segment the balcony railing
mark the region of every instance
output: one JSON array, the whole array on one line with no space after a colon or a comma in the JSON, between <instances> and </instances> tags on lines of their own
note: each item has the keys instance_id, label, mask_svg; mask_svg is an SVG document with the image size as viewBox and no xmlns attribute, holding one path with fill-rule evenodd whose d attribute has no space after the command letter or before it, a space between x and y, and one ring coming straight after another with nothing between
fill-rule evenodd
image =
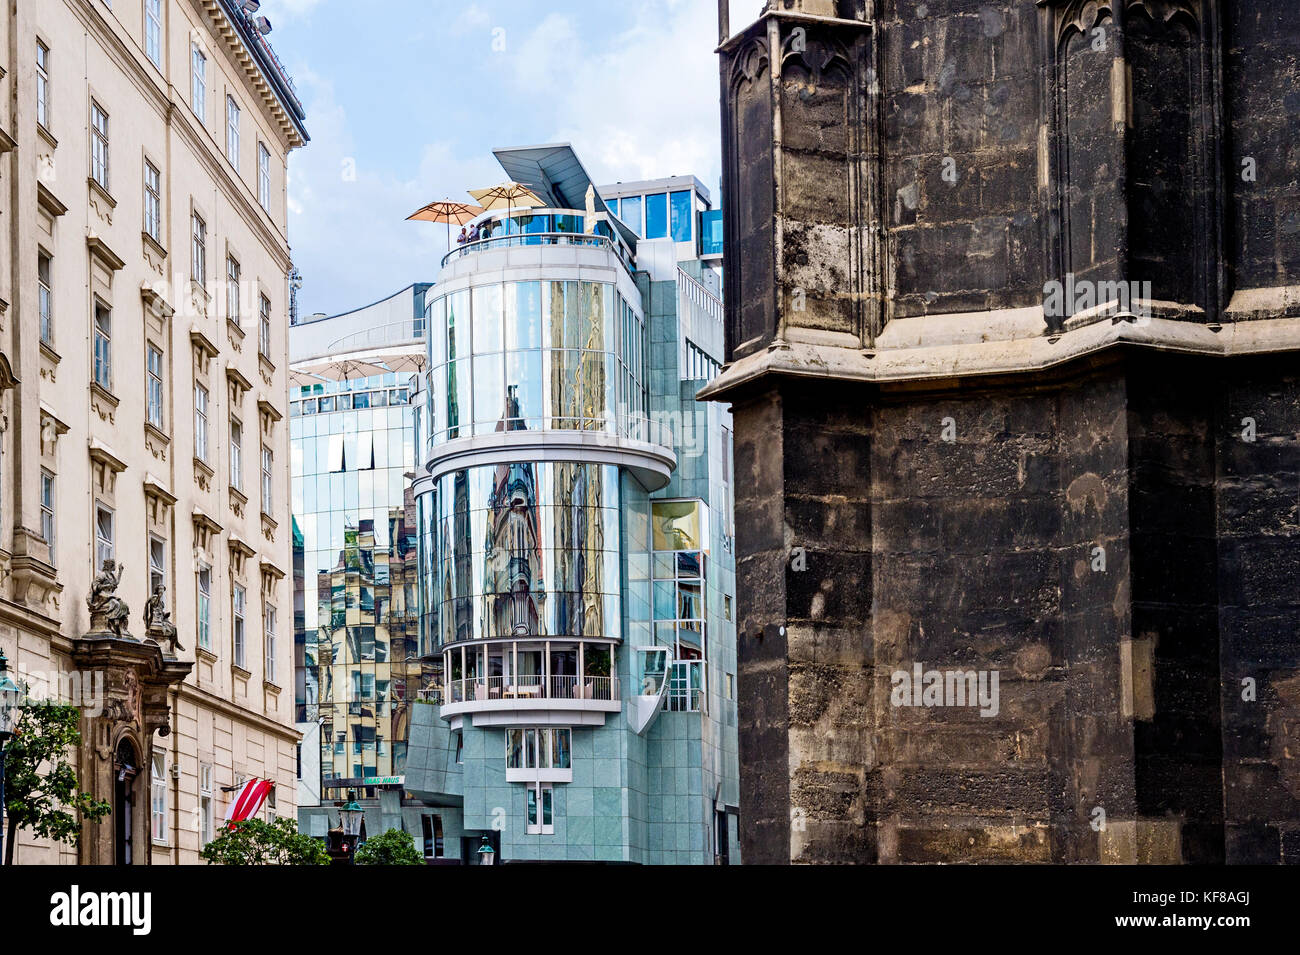
<instances>
[{"instance_id":1,"label":"balcony railing","mask_svg":"<svg viewBox=\"0 0 1300 955\"><path fill-rule=\"evenodd\" d=\"M608 237L596 234L586 233L549 232L545 233L513 233L464 243L449 251L442 259L441 265L445 266L463 255L496 249L527 246L555 246L560 245L594 247L604 247L615 255L619 255L619 250Z\"/></svg>"},{"instance_id":2,"label":"balcony railing","mask_svg":"<svg viewBox=\"0 0 1300 955\"><path fill-rule=\"evenodd\" d=\"M512 677L472 677L449 681L443 689L443 701L447 703L461 703L479 701L555 699L559 700L599 700L610 701L619 699L619 682L616 677L600 676L561 676L521 675Z\"/></svg>"}]
</instances>

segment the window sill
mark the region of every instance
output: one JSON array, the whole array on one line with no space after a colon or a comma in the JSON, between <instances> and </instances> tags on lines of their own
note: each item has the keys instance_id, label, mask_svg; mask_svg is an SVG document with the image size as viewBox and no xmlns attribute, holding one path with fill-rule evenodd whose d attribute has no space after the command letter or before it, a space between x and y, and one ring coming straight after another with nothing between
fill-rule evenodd
<instances>
[{"instance_id":1,"label":"window sill","mask_svg":"<svg viewBox=\"0 0 1300 955\"><path fill-rule=\"evenodd\" d=\"M92 176L88 176L87 180L90 190L99 196L102 200L108 204L110 209L115 209L117 204L111 193Z\"/></svg>"},{"instance_id":2,"label":"window sill","mask_svg":"<svg viewBox=\"0 0 1300 955\"><path fill-rule=\"evenodd\" d=\"M252 672L236 663L231 663L231 671L234 676L242 680L246 681L250 679L252 675Z\"/></svg>"},{"instance_id":3,"label":"window sill","mask_svg":"<svg viewBox=\"0 0 1300 955\"><path fill-rule=\"evenodd\" d=\"M51 148L57 148L58 142L55 136L42 124L37 122L37 131L45 141L49 144Z\"/></svg>"},{"instance_id":4,"label":"window sill","mask_svg":"<svg viewBox=\"0 0 1300 955\"><path fill-rule=\"evenodd\" d=\"M90 383L90 388L92 395L109 404L112 408L116 409L119 403L119 399L115 396L106 388L98 382L92 379Z\"/></svg>"},{"instance_id":5,"label":"window sill","mask_svg":"<svg viewBox=\"0 0 1300 955\"><path fill-rule=\"evenodd\" d=\"M141 235L145 248L151 250L157 255L162 258L166 258L168 253L165 247L156 239L146 231L142 231Z\"/></svg>"},{"instance_id":6,"label":"window sill","mask_svg":"<svg viewBox=\"0 0 1300 955\"><path fill-rule=\"evenodd\" d=\"M241 341L245 338L246 333L238 322L228 317L226 320L228 331L231 335L236 337Z\"/></svg>"},{"instance_id":7,"label":"window sill","mask_svg":"<svg viewBox=\"0 0 1300 955\"><path fill-rule=\"evenodd\" d=\"M238 488L231 484L228 489L230 497L232 498L241 505L247 505L248 499L246 495Z\"/></svg>"},{"instance_id":8,"label":"window sill","mask_svg":"<svg viewBox=\"0 0 1300 955\"><path fill-rule=\"evenodd\" d=\"M264 690L273 695L278 696L281 691L281 687L275 682L268 680L263 681Z\"/></svg>"},{"instance_id":9,"label":"window sill","mask_svg":"<svg viewBox=\"0 0 1300 955\"><path fill-rule=\"evenodd\" d=\"M143 424L146 436L151 437L162 444L164 447L170 444L170 436L168 435L157 426L147 421Z\"/></svg>"},{"instance_id":10,"label":"window sill","mask_svg":"<svg viewBox=\"0 0 1300 955\"><path fill-rule=\"evenodd\" d=\"M200 646L196 650L196 659L215 664L219 659L218 655L211 650Z\"/></svg>"},{"instance_id":11,"label":"window sill","mask_svg":"<svg viewBox=\"0 0 1300 955\"><path fill-rule=\"evenodd\" d=\"M197 457L193 457L193 461L195 468L205 474L210 478L214 476L214 471L205 461Z\"/></svg>"},{"instance_id":12,"label":"window sill","mask_svg":"<svg viewBox=\"0 0 1300 955\"><path fill-rule=\"evenodd\" d=\"M269 376L274 374L276 370L276 366L271 360L268 355L259 349L259 364L262 370Z\"/></svg>"},{"instance_id":13,"label":"window sill","mask_svg":"<svg viewBox=\"0 0 1300 955\"><path fill-rule=\"evenodd\" d=\"M50 344L44 341L40 341L40 350L42 355L51 363L55 365L60 364L61 357Z\"/></svg>"}]
</instances>

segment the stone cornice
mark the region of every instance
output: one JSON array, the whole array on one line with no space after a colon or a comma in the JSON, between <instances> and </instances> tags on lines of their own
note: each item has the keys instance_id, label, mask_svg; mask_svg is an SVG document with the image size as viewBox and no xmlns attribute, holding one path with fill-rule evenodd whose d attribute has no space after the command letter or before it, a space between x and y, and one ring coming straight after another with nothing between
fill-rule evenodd
<instances>
[{"instance_id":1,"label":"stone cornice","mask_svg":"<svg viewBox=\"0 0 1300 955\"><path fill-rule=\"evenodd\" d=\"M872 350L806 342L780 342L729 365L697 394L697 400L731 401L740 393L752 391L768 376L823 379L857 383L920 382L963 377L1038 372L1115 348L1129 347L1211 357L1230 357L1300 351L1300 316L1258 318L1216 326L1164 318L1112 317L1051 335L1045 334L947 344L906 335L903 326L945 319L947 334L953 334L952 324L964 321L990 329L1012 312L988 312L957 316L929 316L891 321ZM1235 295L1227 314L1238 308L1246 313L1251 296L1259 298L1281 290L1261 290ZM1025 313L1037 313L1037 326L1047 329L1040 310L1022 309L1011 324L1023 329ZM890 336L901 341L895 348L885 345Z\"/></svg>"},{"instance_id":2,"label":"stone cornice","mask_svg":"<svg viewBox=\"0 0 1300 955\"><path fill-rule=\"evenodd\" d=\"M231 62L240 72L247 92L258 98L271 118L287 150L305 145L306 137L296 117L292 117L274 86L277 81L270 81L257 61L258 54L248 48L238 30L218 0L195 0L194 5L211 23L217 36L224 42L223 47Z\"/></svg>"}]
</instances>

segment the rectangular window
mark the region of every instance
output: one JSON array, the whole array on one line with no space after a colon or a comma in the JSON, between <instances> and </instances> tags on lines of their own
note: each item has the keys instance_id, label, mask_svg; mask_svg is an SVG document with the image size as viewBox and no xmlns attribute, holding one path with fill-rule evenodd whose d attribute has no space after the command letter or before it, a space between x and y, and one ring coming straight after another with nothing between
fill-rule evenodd
<instances>
[{"instance_id":1,"label":"rectangular window","mask_svg":"<svg viewBox=\"0 0 1300 955\"><path fill-rule=\"evenodd\" d=\"M147 422L160 430L164 429L164 398L163 357L161 351L149 343L146 348Z\"/></svg>"},{"instance_id":2,"label":"rectangular window","mask_svg":"<svg viewBox=\"0 0 1300 955\"><path fill-rule=\"evenodd\" d=\"M106 191L109 191L109 118L107 112L96 102L92 100L91 109L92 140L91 161L91 174L96 183Z\"/></svg>"},{"instance_id":3,"label":"rectangular window","mask_svg":"<svg viewBox=\"0 0 1300 955\"><path fill-rule=\"evenodd\" d=\"M226 106L226 152L228 160L237 171L239 167L239 132L240 110L233 96L228 95Z\"/></svg>"},{"instance_id":4,"label":"rectangular window","mask_svg":"<svg viewBox=\"0 0 1300 955\"><path fill-rule=\"evenodd\" d=\"M553 819L553 791L552 786L540 783L529 786L527 794L527 834L553 834L554 830Z\"/></svg>"},{"instance_id":5,"label":"rectangular window","mask_svg":"<svg viewBox=\"0 0 1300 955\"><path fill-rule=\"evenodd\" d=\"M197 610L198 646L206 650L211 650L211 568L205 565L200 564L197 574Z\"/></svg>"},{"instance_id":6,"label":"rectangular window","mask_svg":"<svg viewBox=\"0 0 1300 955\"><path fill-rule=\"evenodd\" d=\"M104 505L97 503L96 508L95 528L96 542L96 565L93 572L98 573L103 567L105 562L114 559L115 548L114 521L114 514L112 510Z\"/></svg>"},{"instance_id":7,"label":"rectangular window","mask_svg":"<svg viewBox=\"0 0 1300 955\"><path fill-rule=\"evenodd\" d=\"M239 421L232 418L230 424L230 457L229 461L230 473L230 485L237 490L242 490L242 427Z\"/></svg>"},{"instance_id":8,"label":"rectangular window","mask_svg":"<svg viewBox=\"0 0 1300 955\"><path fill-rule=\"evenodd\" d=\"M101 303L96 303L94 309L94 381L103 388L111 391L112 379L111 350L112 324L111 310Z\"/></svg>"},{"instance_id":9,"label":"rectangular window","mask_svg":"<svg viewBox=\"0 0 1300 955\"><path fill-rule=\"evenodd\" d=\"M261 479L262 513L271 515L273 500L272 494L273 486L273 454L270 448L264 445L261 449Z\"/></svg>"},{"instance_id":10,"label":"rectangular window","mask_svg":"<svg viewBox=\"0 0 1300 955\"><path fill-rule=\"evenodd\" d=\"M440 815L434 814L427 814L422 816L423 853L426 858L438 858L443 857L444 849L442 821Z\"/></svg>"},{"instance_id":11,"label":"rectangular window","mask_svg":"<svg viewBox=\"0 0 1300 955\"><path fill-rule=\"evenodd\" d=\"M237 667L245 668L245 625L246 591L241 585L235 584L233 588L232 605L232 639L234 662Z\"/></svg>"},{"instance_id":12,"label":"rectangular window","mask_svg":"<svg viewBox=\"0 0 1300 955\"><path fill-rule=\"evenodd\" d=\"M237 326L241 323L239 306L240 302L240 263L232 256L228 256L227 265L226 310L227 319Z\"/></svg>"},{"instance_id":13,"label":"rectangular window","mask_svg":"<svg viewBox=\"0 0 1300 955\"><path fill-rule=\"evenodd\" d=\"M271 355L271 303L265 295L259 295L259 354L269 359Z\"/></svg>"},{"instance_id":14,"label":"rectangular window","mask_svg":"<svg viewBox=\"0 0 1300 955\"><path fill-rule=\"evenodd\" d=\"M148 57L155 66L161 67L161 0L145 0L145 50Z\"/></svg>"},{"instance_id":15,"label":"rectangular window","mask_svg":"<svg viewBox=\"0 0 1300 955\"><path fill-rule=\"evenodd\" d=\"M268 682L275 683L276 677L276 607L267 604L264 615L265 653L265 678Z\"/></svg>"},{"instance_id":16,"label":"rectangular window","mask_svg":"<svg viewBox=\"0 0 1300 955\"><path fill-rule=\"evenodd\" d=\"M645 195L645 239L656 239L667 237L668 231L667 198L665 193Z\"/></svg>"},{"instance_id":17,"label":"rectangular window","mask_svg":"<svg viewBox=\"0 0 1300 955\"><path fill-rule=\"evenodd\" d=\"M52 261L50 256L43 252L38 252L38 296L40 341L49 346L53 347L52 304Z\"/></svg>"},{"instance_id":18,"label":"rectangular window","mask_svg":"<svg viewBox=\"0 0 1300 955\"><path fill-rule=\"evenodd\" d=\"M166 584L166 542L160 538L152 535L149 538L149 593L152 594L158 586Z\"/></svg>"},{"instance_id":19,"label":"rectangular window","mask_svg":"<svg viewBox=\"0 0 1300 955\"><path fill-rule=\"evenodd\" d=\"M271 188L270 173L270 152L264 144L259 141L258 146L258 192L259 202L266 211L270 212L270 192Z\"/></svg>"},{"instance_id":20,"label":"rectangular window","mask_svg":"<svg viewBox=\"0 0 1300 955\"><path fill-rule=\"evenodd\" d=\"M167 840L166 822L167 788L164 753L154 753L151 760L151 796L150 803L151 837L153 842L165 844Z\"/></svg>"},{"instance_id":21,"label":"rectangular window","mask_svg":"<svg viewBox=\"0 0 1300 955\"><path fill-rule=\"evenodd\" d=\"M674 242L686 242L691 241L692 223L692 193L688 190L674 192L670 193L670 232Z\"/></svg>"},{"instance_id":22,"label":"rectangular window","mask_svg":"<svg viewBox=\"0 0 1300 955\"><path fill-rule=\"evenodd\" d=\"M192 45L191 107L196 116L202 121L206 122L206 70L207 58L196 43Z\"/></svg>"},{"instance_id":23,"label":"rectangular window","mask_svg":"<svg viewBox=\"0 0 1300 955\"><path fill-rule=\"evenodd\" d=\"M49 49L38 40L36 60L37 69L36 88L36 116L38 124L48 130L49 126Z\"/></svg>"},{"instance_id":24,"label":"rectangular window","mask_svg":"<svg viewBox=\"0 0 1300 955\"><path fill-rule=\"evenodd\" d=\"M199 783L200 797L199 802L201 847L213 840L213 780L212 767L208 764L200 764L199 773Z\"/></svg>"},{"instance_id":25,"label":"rectangular window","mask_svg":"<svg viewBox=\"0 0 1300 955\"><path fill-rule=\"evenodd\" d=\"M208 459L208 391L204 386L196 384L195 389L195 449L194 454L197 459L206 463Z\"/></svg>"},{"instance_id":26,"label":"rectangular window","mask_svg":"<svg viewBox=\"0 0 1300 955\"><path fill-rule=\"evenodd\" d=\"M161 243L161 195L160 172L146 159L144 165L144 232L156 242Z\"/></svg>"},{"instance_id":27,"label":"rectangular window","mask_svg":"<svg viewBox=\"0 0 1300 955\"><path fill-rule=\"evenodd\" d=\"M196 213L192 213L192 243L191 266L192 280L201 286L206 285L206 222Z\"/></svg>"},{"instance_id":28,"label":"rectangular window","mask_svg":"<svg viewBox=\"0 0 1300 955\"><path fill-rule=\"evenodd\" d=\"M49 551L49 561L53 566L56 562L55 557L55 479L52 473L42 469L40 491L41 527L42 538L47 543Z\"/></svg>"},{"instance_id":29,"label":"rectangular window","mask_svg":"<svg viewBox=\"0 0 1300 955\"><path fill-rule=\"evenodd\" d=\"M629 196L622 198L620 206L620 218L631 230L639 236L643 234L642 223L642 196Z\"/></svg>"}]
</instances>

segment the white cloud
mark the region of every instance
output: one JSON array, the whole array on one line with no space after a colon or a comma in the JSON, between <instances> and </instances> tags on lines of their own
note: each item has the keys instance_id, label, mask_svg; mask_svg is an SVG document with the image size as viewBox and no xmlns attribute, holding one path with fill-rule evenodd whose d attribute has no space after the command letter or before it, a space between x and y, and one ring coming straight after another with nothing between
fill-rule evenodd
<instances>
[{"instance_id":1,"label":"white cloud","mask_svg":"<svg viewBox=\"0 0 1300 955\"><path fill-rule=\"evenodd\" d=\"M378 168L358 156L346 109L337 101L332 83L313 71L299 69L298 82L307 104L312 142L290 156L289 204L292 216L290 245L305 280L298 305L304 314L321 311L333 314L371 302L414 281L432 281L447 245L444 226L403 220L435 196L428 194L429 183L484 182L494 164L490 156L463 162L445 144L426 144L409 172Z\"/></svg>"},{"instance_id":2,"label":"white cloud","mask_svg":"<svg viewBox=\"0 0 1300 955\"><path fill-rule=\"evenodd\" d=\"M660 0L639 7L633 26L619 34L595 33L578 20L557 14L548 15L515 46L512 36L506 54L512 57L514 81L519 97L541 97L555 112L558 124L551 139L572 142L594 177L602 181L627 180L693 173L715 192L720 165L717 60L713 50L716 33L716 10L710 0Z\"/></svg>"},{"instance_id":3,"label":"white cloud","mask_svg":"<svg viewBox=\"0 0 1300 955\"><path fill-rule=\"evenodd\" d=\"M356 80L337 94L324 68L293 67L313 140L290 157L291 245L304 278L300 309L335 313L373 301L416 280L434 280L446 243L444 226L402 221L420 205L447 194L464 200L464 189L498 182L503 176L490 147L570 141L599 183L694 173L718 200L719 141L716 11L713 0L644 0L616 34L599 0L590 0L590 18L551 13L540 17L494 17L495 4L468 3L455 18L410 19L405 34L443 32L439 56L410 59L410 75L384 74L408 85L397 98L376 106ZM322 0L268 0L264 6L309 11ZM495 53L490 45L500 18L505 29L505 51Z\"/></svg>"}]
</instances>

